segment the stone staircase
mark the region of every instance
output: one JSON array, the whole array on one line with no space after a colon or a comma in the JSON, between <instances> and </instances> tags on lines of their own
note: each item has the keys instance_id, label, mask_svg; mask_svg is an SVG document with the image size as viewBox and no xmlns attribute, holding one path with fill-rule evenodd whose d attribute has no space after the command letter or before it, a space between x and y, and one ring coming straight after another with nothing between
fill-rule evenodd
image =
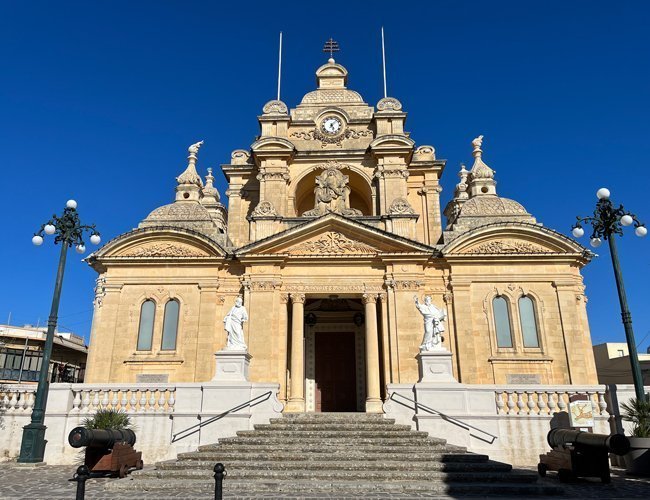
<instances>
[{"instance_id":1,"label":"stone staircase","mask_svg":"<svg viewBox=\"0 0 650 500\"><path fill-rule=\"evenodd\" d=\"M529 471L513 471L510 465L489 460L488 456L470 453L463 448L449 445L442 439L428 437L427 433L414 431L407 425L395 425L394 420L371 414L290 414L271 420L269 424L255 426L255 430L238 432L237 437L221 439L218 444L202 446L196 452L180 453L176 461L158 462L154 468L131 473L133 481L113 481L114 487L147 490L155 489L203 491L214 491L213 466L218 462L225 464L227 475L224 484L224 498L253 497L273 498L302 496L336 498L428 496L433 495L523 496L559 493L560 489L537 483L537 475Z\"/></svg>"}]
</instances>

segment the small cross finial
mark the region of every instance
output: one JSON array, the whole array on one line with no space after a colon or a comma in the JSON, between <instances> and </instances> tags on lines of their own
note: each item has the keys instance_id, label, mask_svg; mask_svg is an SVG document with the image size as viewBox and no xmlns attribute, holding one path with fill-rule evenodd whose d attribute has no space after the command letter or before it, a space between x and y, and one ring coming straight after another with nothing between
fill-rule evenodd
<instances>
[{"instance_id":1,"label":"small cross finial","mask_svg":"<svg viewBox=\"0 0 650 500\"><path fill-rule=\"evenodd\" d=\"M325 44L323 50L323 52L329 52L330 54L330 58L333 58L333 53L336 52L341 51L339 47L338 42L334 41L330 36L330 38Z\"/></svg>"}]
</instances>

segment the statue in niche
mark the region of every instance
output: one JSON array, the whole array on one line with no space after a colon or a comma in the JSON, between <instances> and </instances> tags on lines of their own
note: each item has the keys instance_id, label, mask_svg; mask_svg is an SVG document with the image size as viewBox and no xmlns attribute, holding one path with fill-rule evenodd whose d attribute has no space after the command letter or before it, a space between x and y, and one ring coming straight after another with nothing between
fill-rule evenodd
<instances>
[{"instance_id":1,"label":"statue in niche","mask_svg":"<svg viewBox=\"0 0 650 500\"><path fill-rule=\"evenodd\" d=\"M349 180L349 176L344 175L341 171L335 168L330 168L321 173L316 179L316 186L314 190L315 196L315 204L314 209L305 212L303 216L320 216L331 212L344 215L362 215L361 211L351 208L349 200L350 189L348 185Z\"/></svg>"},{"instance_id":2,"label":"statue in niche","mask_svg":"<svg viewBox=\"0 0 650 500\"><path fill-rule=\"evenodd\" d=\"M444 332L444 322L446 318L446 312L438 308L432 304L431 297L427 295L424 299L424 303L420 303L418 297L414 296L415 303L416 307L422 315L424 320L424 336L422 344L420 347L420 352L426 352L444 349L442 343L444 339L442 335Z\"/></svg>"},{"instance_id":3,"label":"statue in niche","mask_svg":"<svg viewBox=\"0 0 650 500\"><path fill-rule=\"evenodd\" d=\"M243 330L243 323L248 320L248 316L246 308L243 305L243 301L241 297L237 297L233 306L223 320L224 324L224 328L228 335L225 350L247 351L247 346L244 339Z\"/></svg>"}]
</instances>

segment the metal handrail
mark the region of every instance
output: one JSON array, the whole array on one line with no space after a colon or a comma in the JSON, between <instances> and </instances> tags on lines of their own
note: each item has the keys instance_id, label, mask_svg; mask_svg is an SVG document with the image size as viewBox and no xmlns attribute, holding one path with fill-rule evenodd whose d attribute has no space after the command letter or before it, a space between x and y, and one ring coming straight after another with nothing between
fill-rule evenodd
<instances>
[{"instance_id":1,"label":"metal handrail","mask_svg":"<svg viewBox=\"0 0 650 500\"><path fill-rule=\"evenodd\" d=\"M491 437L491 440L484 439L479 436L474 435L470 433L473 436L492 445L497 438L499 437L453 417L447 415L439 411L422 404L401 394L393 392L389 395L389 399L394 401L399 404L404 404L395 400L393 396L398 396L412 403L418 407L430 413L439 415L443 419L457 426L475 430Z\"/></svg>"},{"instance_id":2,"label":"metal handrail","mask_svg":"<svg viewBox=\"0 0 650 500\"><path fill-rule=\"evenodd\" d=\"M236 412L247 407L251 407L261 403L269 399L272 394L272 390L265 393L232 408L203 422L196 424L173 435L172 438L171 443L181 440L200 431L201 428L218 420L228 415L228 414ZM183 435L180 437L176 436Z\"/></svg>"}]
</instances>

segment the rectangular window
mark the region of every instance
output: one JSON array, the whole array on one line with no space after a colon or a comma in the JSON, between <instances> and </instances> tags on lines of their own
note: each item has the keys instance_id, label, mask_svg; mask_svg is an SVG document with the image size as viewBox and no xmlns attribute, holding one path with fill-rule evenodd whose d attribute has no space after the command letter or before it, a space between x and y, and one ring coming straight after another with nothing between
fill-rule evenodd
<instances>
[{"instance_id":1,"label":"rectangular window","mask_svg":"<svg viewBox=\"0 0 650 500\"><path fill-rule=\"evenodd\" d=\"M623 357L625 356L624 351L619 349L618 352L618 357Z\"/></svg>"}]
</instances>

